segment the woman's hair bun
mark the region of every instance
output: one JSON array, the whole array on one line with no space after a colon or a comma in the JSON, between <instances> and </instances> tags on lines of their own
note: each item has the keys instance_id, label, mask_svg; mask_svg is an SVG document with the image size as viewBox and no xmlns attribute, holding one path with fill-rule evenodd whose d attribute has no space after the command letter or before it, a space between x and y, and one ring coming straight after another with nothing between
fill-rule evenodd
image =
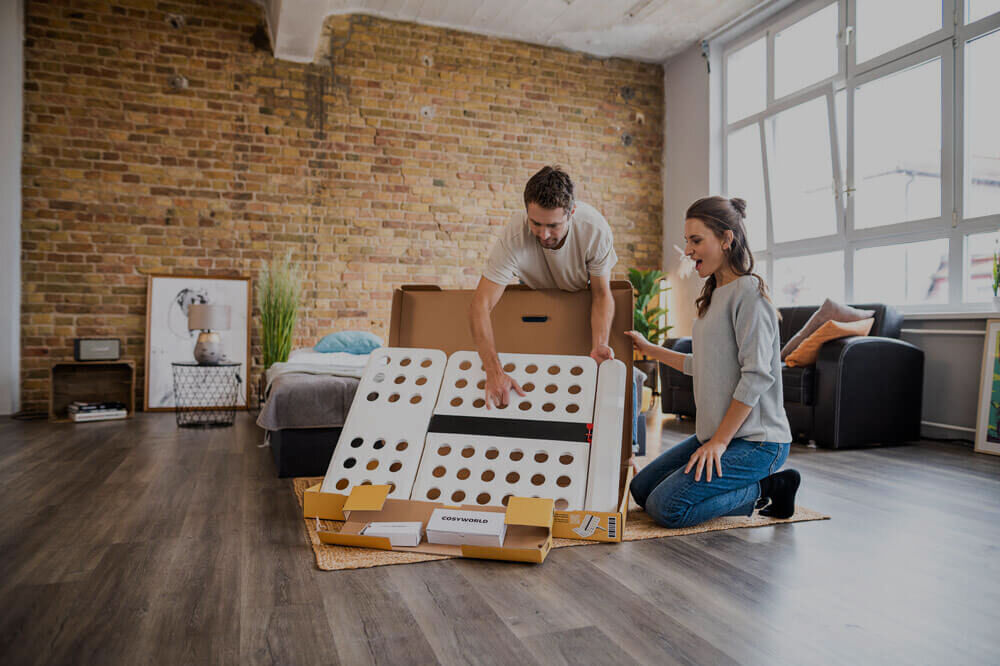
<instances>
[{"instance_id":1,"label":"woman's hair bun","mask_svg":"<svg viewBox=\"0 0 1000 666\"><path fill-rule=\"evenodd\" d=\"M730 203L740 216L744 218L746 217L746 201L741 198L736 197L729 199Z\"/></svg>"}]
</instances>

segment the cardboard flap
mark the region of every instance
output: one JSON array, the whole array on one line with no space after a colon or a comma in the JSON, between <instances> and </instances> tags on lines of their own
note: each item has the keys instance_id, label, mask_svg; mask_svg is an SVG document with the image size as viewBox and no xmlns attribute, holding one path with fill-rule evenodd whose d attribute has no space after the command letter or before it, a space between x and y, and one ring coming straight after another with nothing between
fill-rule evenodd
<instances>
[{"instance_id":1,"label":"cardboard flap","mask_svg":"<svg viewBox=\"0 0 1000 666\"><path fill-rule=\"evenodd\" d=\"M554 500L545 498L533 498L513 497L509 500L505 518L505 524L540 527L551 529L553 521Z\"/></svg>"},{"instance_id":2,"label":"cardboard flap","mask_svg":"<svg viewBox=\"0 0 1000 666\"><path fill-rule=\"evenodd\" d=\"M362 485L353 487L343 509L346 512L361 511L380 511L383 507L388 496L391 491L391 486L387 485Z\"/></svg>"},{"instance_id":3,"label":"cardboard flap","mask_svg":"<svg viewBox=\"0 0 1000 666\"><path fill-rule=\"evenodd\" d=\"M316 518L341 521L345 519L343 512L343 507L346 497L336 493L321 493L321 484L317 484L305 490L303 498L303 515L307 518Z\"/></svg>"},{"instance_id":4,"label":"cardboard flap","mask_svg":"<svg viewBox=\"0 0 1000 666\"><path fill-rule=\"evenodd\" d=\"M462 557L468 558L536 563L541 563L550 549L550 542L546 542L541 548L528 549L516 548L504 548L464 545L460 547Z\"/></svg>"}]
</instances>

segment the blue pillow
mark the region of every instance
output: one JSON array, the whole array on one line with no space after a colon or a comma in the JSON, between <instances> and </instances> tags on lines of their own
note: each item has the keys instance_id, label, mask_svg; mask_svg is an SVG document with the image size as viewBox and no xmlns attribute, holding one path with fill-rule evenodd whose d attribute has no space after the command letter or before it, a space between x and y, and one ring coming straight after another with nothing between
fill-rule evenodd
<instances>
[{"instance_id":1,"label":"blue pillow","mask_svg":"<svg viewBox=\"0 0 1000 666\"><path fill-rule=\"evenodd\" d=\"M314 347L315 351L324 353L341 352L361 355L370 353L383 345L382 339L367 331L342 331L329 334L322 338Z\"/></svg>"}]
</instances>

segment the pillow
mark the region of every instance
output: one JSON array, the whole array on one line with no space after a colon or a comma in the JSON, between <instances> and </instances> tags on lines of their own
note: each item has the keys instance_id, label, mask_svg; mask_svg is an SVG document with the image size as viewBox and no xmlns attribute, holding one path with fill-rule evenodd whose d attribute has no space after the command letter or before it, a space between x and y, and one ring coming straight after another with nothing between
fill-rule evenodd
<instances>
[{"instance_id":1,"label":"pillow","mask_svg":"<svg viewBox=\"0 0 1000 666\"><path fill-rule=\"evenodd\" d=\"M381 347L383 342L380 338L369 332L361 331L342 331L329 334L322 338L314 347L315 351L324 353L343 352L354 354L369 354L375 349Z\"/></svg>"},{"instance_id":2,"label":"pillow","mask_svg":"<svg viewBox=\"0 0 1000 666\"><path fill-rule=\"evenodd\" d=\"M785 360L786 365L790 367L811 365L816 362L821 346L827 341L850 336L866 336L870 331L874 323L874 318L868 318L853 322L828 321L823 324L813 333L804 340Z\"/></svg>"},{"instance_id":3,"label":"pillow","mask_svg":"<svg viewBox=\"0 0 1000 666\"><path fill-rule=\"evenodd\" d=\"M861 310L826 299L820 307L809 319L802 328L782 348L780 355L782 362L807 338L821 326L828 321L847 323L854 322L874 316L874 310Z\"/></svg>"}]
</instances>

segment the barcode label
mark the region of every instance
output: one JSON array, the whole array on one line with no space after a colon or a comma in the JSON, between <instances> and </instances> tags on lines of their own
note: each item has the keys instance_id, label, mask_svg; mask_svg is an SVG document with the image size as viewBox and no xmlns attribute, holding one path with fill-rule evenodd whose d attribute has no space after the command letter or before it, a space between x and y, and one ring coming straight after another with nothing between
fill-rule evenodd
<instances>
[{"instance_id":1,"label":"barcode label","mask_svg":"<svg viewBox=\"0 0 1000 666\"><path fill-rule=\"evenodd\" d=\"M617 539L617 516L608 516L608 523L607 534L610 539Z\"/></svg>"}]
</instances>

